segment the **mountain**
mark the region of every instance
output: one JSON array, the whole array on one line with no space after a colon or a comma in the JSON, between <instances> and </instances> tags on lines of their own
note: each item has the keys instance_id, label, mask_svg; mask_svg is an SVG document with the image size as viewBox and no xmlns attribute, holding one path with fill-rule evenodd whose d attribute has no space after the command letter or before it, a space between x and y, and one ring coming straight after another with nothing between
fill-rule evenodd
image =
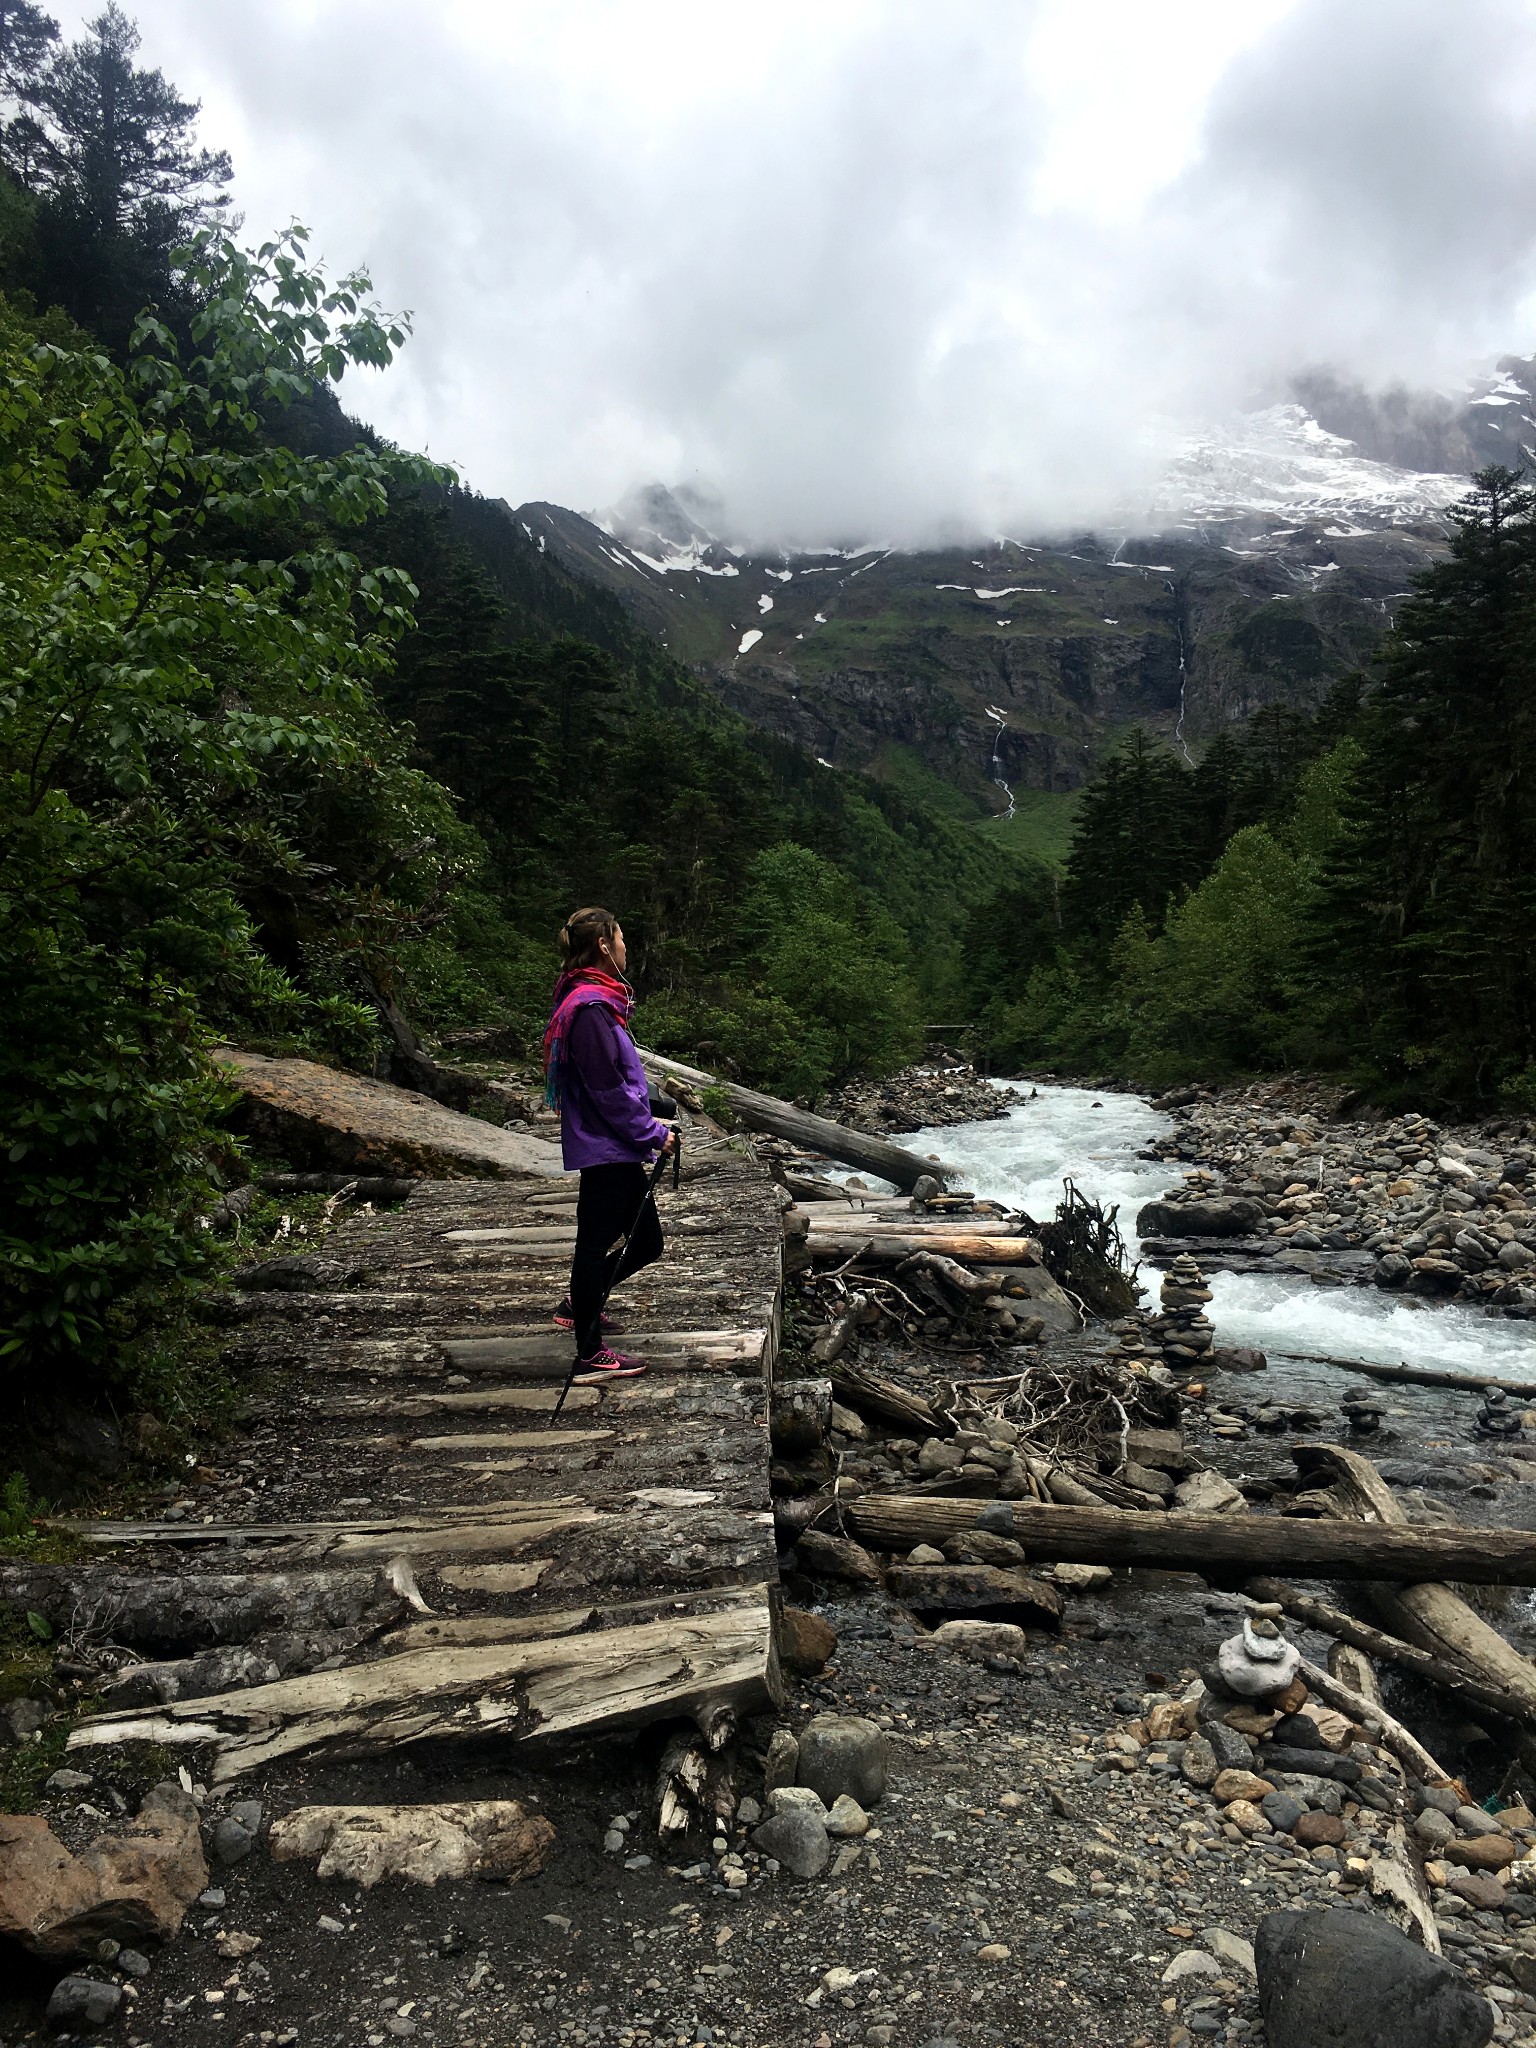
<instances>
[{"instance_id":1,"label":"mountain","mask_svg":"<svg viewBox=\"0 0 1536 2048\"><path fill-rule=\"evenodd\" d=\"M717 537L698 501L653 484L609 512L588 517L547 503L527 503L511 514L535 547L615 598L628 614L747 718L831 763L923 788L973 816L1033 817L1045 838L1098 757L1133 723L1189 748L1276 702L1305 708L1371 653L1413 575L1441 556L1470 466L1520 459L1536 408L1531 364L1514 364L1462 403L1391 392L1383 398L1318 377L1307 383L1316 411L1294 398L1183 442L1148 502L1121 509L1116 532L909 550L868 543L795 552L740 549ZM1409 467L1410 454L1458 466Z\"/></svg>"}]
</instances>

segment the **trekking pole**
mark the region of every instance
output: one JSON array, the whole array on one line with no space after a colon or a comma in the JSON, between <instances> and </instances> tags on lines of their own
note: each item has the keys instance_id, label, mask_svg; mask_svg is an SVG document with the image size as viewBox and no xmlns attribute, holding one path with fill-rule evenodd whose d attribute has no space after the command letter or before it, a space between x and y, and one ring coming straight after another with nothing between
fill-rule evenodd
<instances>
[{"instance_id":1,"label":"trekking pole","mask_svg":"<svg viewBox=\"0 0 1536 2048\"><path fill-rule=\"evenodd\" d=\"M617 1273L648 1203L652 1202L670 1156L664 1152L657 1159L652 1169L645 1192L631 1225L622 1242L618 1257L613 1262L613 1271ZM558 1419L582 1363L578 1336L575 1341L574 1357L566 1375L553 1415ZM674 1127L674 1143L671 1153L674 1192L680 1187L681 1135ZM604 1290L599 1305L599 1315L606 1304L612 1285Z\"/></svg>"}]
</instances>

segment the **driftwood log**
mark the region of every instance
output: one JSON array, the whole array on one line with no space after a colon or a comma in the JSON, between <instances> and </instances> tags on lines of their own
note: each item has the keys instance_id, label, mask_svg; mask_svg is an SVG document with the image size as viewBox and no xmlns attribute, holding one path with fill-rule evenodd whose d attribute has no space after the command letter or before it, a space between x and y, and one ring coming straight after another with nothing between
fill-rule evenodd
<instances>
[{"instance_id":1,"label":"driftwood log","mask_svg":"<svg viewBox=\"0 0 1536 2048\"><path fill-rule=\"evenodd\" d=\"M813 1259L862 1260L875 1264L900 1265L915 1255L935 1254L971 1265L1034 1267L1040 1264L1038 1243L1025 1237L988 1234L951 1228L921 1231L875 1230L839 1221L836 1229L811 1228L803 1242Z\"/></svg>"},{"instance_id":2,"label":"driftwood log","mask_svg":"<svg viewBox=\"0 0 1536 2048\"><path fill-rule=\"evenodd\" d=\"M216 1744L215 1785L295 1752L352 1757L422 1740L589 1736L672 1715L693 1718L710 1748L718 1748L737 1714L763 1712L782 1699L770 1611L762 1588L755 1597L716 1614L669 1617L663 1621L543 1641L410 1651L375 1662L125 1714L96 1716L77 1725L68 1739L71 1751L142 1740L172 1746Z\"/></svg>"},{"instance_id":3,"label":"driftwood log","mask_svg":"<svg viewBox=\"0 0 1536 2048\"><path fill-rule=\"evenodd\" d=\"M926 1174L942 1180L959 1177L959 1167L926 1158L869 1133L856 1131L759 1092L717 1079L708 1073L641 1048L640 1057L648 1074L664 1087L670 1074L697 1088L719 1088L727 1095L736 1119L747 1128L780 1137L810 1152L821 1153L908 1189Z\"/></svg>"},{"instance_id":4,"label":"driftwood log","mask_svg":"<svg viewBox=\"0 0 1536 2048\"><path fill-rule=\"evenodd\" d=\"M951 1434L955 1426L952 1419L898 1383L839 1360L830 1368L830 1382L837 1399L858 1414L926 1436Z\"/></svg>"},{"instance_id":5,"label":"driftwood log","mask_svg":"<svg viewBox=\"0 0 1536 2048\"><path fill-rule=\"evenodd\" d=\"M1468 1569L1466 1560L1436 1563L1433 1545L1425 1552L1420 1568L1351 1572L1368 1581L1371 1599L1395 1633L1498 1690L1513 1695L1536 1713L1536 1668L1441 1580L1483 1583L1528 1584L1532 1582L1502 1563L1512 1531L1489 1529L1454 1532L1469 1543L1480 1543L1486 1554L1486 1569ZM1395 1533L1422 1539L1453 1532L1409 1527L1404 1510L1372 1462L1358 1454L1327 1444L1296 1445L1292 1454L1304 1478L1323 1483L1306 1496L1360 1533ZM1291 1519L1285 1525L1294 1530L1318 1526Z\"/></svg>"},{"instance_id":6,"label":"driftwood log","mask_svg":"<svg viewBox=\"0 0 1536 2048\"><path fill-rule=\"evenodd\" d=\"M1434 1786L1452 1783L1451 1776L1405 1726L1381 1706L1336 1679L1327 1671L1304 1659L1300 1666L1300 1674L1311 1693L1364 1725L1368 1720L1380 1727L1382 1743L1423 1782Z\"/></svg>"},{"instance_id":7,"label":"driftwood log","mask_svg":"<svg viewBox=\"0 0 1536 2048\"><path fill-rule=\"evenodd\" d=\"M1496 1389L1520 1394L1536 1402L1536 1390L1531 1381L1498 1376L1457 1372L1449 1369L1395 1365L1325 1355L1278 1352L1273 1355L1308 1364L1323 1364L1347 1369L1351 1373L1393 1383L1480 1392Z\"/></svg>"},{"instance_id":8,"label":"driftwood log","mask_svg":"<svg viewBox=\"0 0 1536 2048\"><path fill-rule=\"evenodd\" d=\"M901 1278L910 1273L922 1272L952 1288L964 1297L983 1297L993 1292L997 1284L995 1276L973 1273L953 1259L938 1252L926 1251L912 1254L897 1267L897 1277Z\"/></svg>"},{"instance_id":9,"label":"driftwood log","mask_svg":"<svg viewBox=\"0 0 1536 2048\"><path fill-rule=\"evenodd\" d=\"M1370 1657L1392 1663L1447 1692L1469 1706L1500 1717L1536 1725L1536 1709L1518 1693L1506 1687L1480 1682L1463 1668L1308 1595L1278 1579L1263 1577L1249 1581L1245 1590L1258 1601L1280 1605L1294 1620Z\"/></svg>"},{"instance_id":10,"label":"driftwood log","mask_svg":"<svg viewBox=\"0 0 1536 2048\"><path fill-rule=\"evenodd\" d=\"M195 1574L135 1572L90 1566L8 1564L0 1568L0 1607L17 1613L38 1612L65 1641L105 1642L164 1652L188 1652L247 1641L270 1632L325 1633L392 1617L405 1605L405 1596L390 1586L387 1574L364 1570Z\"/></svg>"},{"instance_id":11,"label":"driftwood log","mask_svg":"<svg viewBox=\"0 0 1536 2048\"><path fill-rule=\"evenodd\" d=\"M847 1520L860 1541L901 1553L921 1542L940 1544L989 1515L988 1527L1011 1535L1039 1558L1249 1576L1283 1567L1311 1576L1367 1580L1420 1580L1434 1573L1471 1582L1536 1585L1536 1533L1459 1527L1432 1528L1258 1516L1168 1513L922 1496L866 1495L847 1505ZM1536 1687L1536 1670L1526 1666L1528 1681ZM1012 1526L1000 1527L1004 1508Z\"/></svg>"}]
</instances>

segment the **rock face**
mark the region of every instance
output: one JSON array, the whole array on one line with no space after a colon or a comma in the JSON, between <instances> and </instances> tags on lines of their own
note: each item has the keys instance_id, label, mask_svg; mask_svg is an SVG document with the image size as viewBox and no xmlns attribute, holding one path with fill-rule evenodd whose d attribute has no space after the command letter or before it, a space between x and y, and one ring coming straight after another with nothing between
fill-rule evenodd
<instances>
[{"instance_id":1,"label":"rock face","mask_svg":"<svg viewBox=\"0 0 1536 2048\"><path fill-rule=\"evenodd\" d=\"M1144 1205L1135 1220L1138 1237L1239 1237L1253 1234L1264 1228L1265 1212L1259 1201L1240 1196L1220 1196L1175 1202L1159 1200Z\"/></svg>"},{"instance_id":2,"label":"rock face","mask_svg":"<svg viewBox=\"0 0 1536 2048\"><path fill-rule=\"evenodd\" d=\"M93 1955L100 1941L110 1938L122 1943L167 1942L176 1934L187 1910L208 1882L196 1806L176 1783L163 1783L148 1793L137 1817L122 1834L100 1837L78 1856L72 1855L38 1816L0 1816L0 1931L40 1957L55 1959Z\"/></svg>"},{"instance_id":3,"label":"rock face","mask_svg":"<svg viewBox=\"0 0 1536 2048\"><path fill-rule=\"evenodd\" d=\"M1259 1922L1255 1944L1259 2002L1270 2048L1330 2048L1330 2043L1351 2048L1483 2048L1494 2028L1490 2005L1449 1962L1432 1956L1384 1920L1358 1912L1338 1910L1270 1913Z\"/></svg>"},{"instance_id":4,"label":"rock face","mask_svg":"<svg viewBox=\"0 0 1536 2048\"><path fill-rule=\"evenodd\" d=\"M541 1871L556 1836L552 1824L541 1816L532 1816L516 1801L483 1800L440 1804L366 1807L318 1806L297 1809L272 1824L270 1844L274 1861L285 1861L318 1856L317 1874L370 1887L389 1877L431 1886L444 1879L478 1878L512 1883Z\"/></svg>"},{"instance_id":5,"label":"rock face","mask_svg":"<svg viewBox=\"0 0 1536 2048\"><path fill-rule=\"evenodd\" d=\"M556 1145L454 1111L410 1090L340 1072L304 1059L277 1059L224 1047L216 1056L245 1096L249 1120L281 1141L285 1153L298 1161L374 1173L424 1174L440 1177L514 1178L560 1174L564 1168Z\"/></svg>"},{"instance_id":6,"label":"rock face","mask_svg":"<svg viewBox=\"0 0 1536 2048\"><path fill-rule=\"evenodd\" d=\"M797 1774L799 1784L813 1789L829 1809L845 1793L866 1809L879 1802L885 1791L887 1770L886 1738L879 1726L864 1717L824 1714L814 1717L800 1735Z\"/></svg>"}]
</instances>

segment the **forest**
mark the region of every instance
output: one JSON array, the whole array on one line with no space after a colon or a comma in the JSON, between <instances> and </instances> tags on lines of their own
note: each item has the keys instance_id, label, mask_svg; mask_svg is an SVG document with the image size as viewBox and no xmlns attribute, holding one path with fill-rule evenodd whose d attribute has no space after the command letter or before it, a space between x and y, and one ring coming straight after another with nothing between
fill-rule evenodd
<instances>
[{"instance_id":1,"label":"forest","mask_svg":"<svg viewBox=\"0 0 1536 2048\"><path fill-rule=\"evenodd\" d=\"M889 1072L921 1051L925 1022L968 1020L985 1062L1156 1083L1296 1065L1332 1069L1385 1100L1536 1106L1531 755L1536 499L1519 475L1483 474L1445 562L1423 579L1373 668L1304 710L1275 709L1208 743L1193 767L1136 734L1089 783L1064 870L1001 854L969 825L748 728L603 594L535 550L498 503L348 417L340 393L350 369L386 366L410 338L361 273L326 275L296 224L252 246L228 219L229 158L198 141L198 108L140 59L136 26L112 4L72 44L31 0L0 0L0 963L11 997L0 1053L0 1354L14 1373L47 1362L111 1374L186 1304L217 1257L196 1218L249 1171L210 1050L225 1038L388 1075L392 1009L426 1034L493 1025L510 1052L531 1055L545 1020L556 927L577 902L611 902L624 918L645 1037L729 1073L809 1099L852 1072Z\"/></svg>"}]
</instances>

